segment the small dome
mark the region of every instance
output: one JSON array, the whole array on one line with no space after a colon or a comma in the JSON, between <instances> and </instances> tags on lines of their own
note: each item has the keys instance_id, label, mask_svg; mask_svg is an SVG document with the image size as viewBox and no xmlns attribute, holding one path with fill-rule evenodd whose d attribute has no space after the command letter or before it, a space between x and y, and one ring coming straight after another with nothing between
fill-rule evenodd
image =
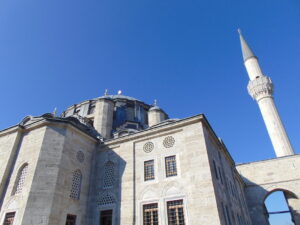
<instances>
[{"instance_id":1,"label":"small dome","mask_svg":"<svg viewBox=\"0 0 300 225\"><path fill-rule=\"evenodd\" d=\"M149 111L154 110L158 110L163 111L160 107L156 106L154 106L150 108Z\"/></svg>"}]
</instances>

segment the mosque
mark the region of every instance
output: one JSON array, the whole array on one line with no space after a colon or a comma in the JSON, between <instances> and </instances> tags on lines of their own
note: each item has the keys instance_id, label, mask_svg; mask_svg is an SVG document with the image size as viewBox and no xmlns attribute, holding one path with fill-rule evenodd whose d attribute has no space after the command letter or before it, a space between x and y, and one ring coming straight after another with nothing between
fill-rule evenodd
<instances>
[{"instance_id":1,"label":"mosque","mask_svg":"<svg viewBox=\"0 0 300 225\"><path fill-rule=\"evenodd\" d=\"M276 154L277 158L236 165L222 140L216 134L203 114L181 119L173 119L161 108L156 104L150 105L132 97L125 96L120 92L116 95L110 95L106 92L103 96L72 105L59 116L49 112L39 117L27 116L19 124L0 131L0 224L5 225L226 225L269 225L267 212L264 201L272 193L279 190L283 192L287 201L293 224L300 225L300 155L295 154L274 103L273 94L273 84L270 78L264 75L257 59L240 32L241 46L245 65L249 78L248 91L251 97L257 101Z\"/></svg>"}]
</instances>

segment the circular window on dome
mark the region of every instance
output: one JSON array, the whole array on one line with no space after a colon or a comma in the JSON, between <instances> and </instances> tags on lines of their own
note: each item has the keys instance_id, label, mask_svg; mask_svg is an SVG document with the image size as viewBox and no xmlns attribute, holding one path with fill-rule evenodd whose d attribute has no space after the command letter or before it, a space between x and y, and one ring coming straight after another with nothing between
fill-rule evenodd
<instances>
[{"instance_id":1,"label":"circular window on dome","mask_svg":"<svg viewBox=\"0 0 300 225\"><path fill-rule=\"evenodd\" d=\"M175 142L175 140L172 136L168 136L163 140L163 144L165 148L169 148L174 146Z\"/></svg>"},{"instance_id":2,"label":"circular window on dome","mask_svg":"<svg viewBox=\"0 0 300 225\"><path fill-rule=\"evenodd\" d=\"M84 157L85 159L84 153L82 151L78 151L76 155L77 160L81 163L85 162L84 161Z\"/></svg>"},{"instance_id":3,"label":"circular window on dome","mask_svg":"<svg viewBox=\"0 0 300 225\"><path fill-rule=\"evenodd\" d=\"M154 144L152 142L148 142L144 144L143 150L147 153L151 152L154 148Z\"/></svg>"}]
</instances>

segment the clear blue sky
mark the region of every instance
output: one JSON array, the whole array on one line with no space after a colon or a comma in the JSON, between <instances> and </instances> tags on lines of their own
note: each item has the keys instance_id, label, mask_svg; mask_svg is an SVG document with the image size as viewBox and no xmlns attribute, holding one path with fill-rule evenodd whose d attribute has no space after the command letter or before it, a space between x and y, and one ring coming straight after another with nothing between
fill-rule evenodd
<instances>
[{"instance_id":1,"label":"clear blue sky","mask_svg":"<svg viewBox=\"0 0 300 225\"><path fill-rule=\"evenodd\" d=\"M259 59L264 73L270 76L275 84L275 100L296 152L300 151L299 132L300 98L300 2L296 0L246 0L219 1L213 0L204 1L194 0L181 1L173 0L62 0L41 1L37 0L1 0L0 5L0 58L1 92L0 129L17 124L27 115L40 115L46 112L52 112L55 106L60 113L67 107L75 103L103 95L106 87L112 95L121 89L125 95L132 96L151 104L157 98L159 105L173 118L183 118L204 112L218 136L222 138L236 162L246 162L265 159L274 157L274 153L257 105L249 96L246 89L248 78L242 60L237 30L239 26Z\"/></svg>"}]
</instances>

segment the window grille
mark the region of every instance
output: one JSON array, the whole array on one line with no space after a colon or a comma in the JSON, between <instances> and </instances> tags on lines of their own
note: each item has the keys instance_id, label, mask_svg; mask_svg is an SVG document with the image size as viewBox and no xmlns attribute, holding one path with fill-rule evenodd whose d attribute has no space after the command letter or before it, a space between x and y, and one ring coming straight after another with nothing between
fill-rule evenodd
<instances>
[{"instance_id":1,"label":"window grille","mask_svg":"<svg viewBox=\"0 0 300 225\"><path fill-rule=\"evenodd\" d=\"M101 196L98 202L98 205L110 205L115 203L115 200L113 196L108 193L104 194L106 195Z\"/></svg>"},{"instance_id":2,"label":"window grille","mask_svg":"<svg viewBox=\"0 0 300 225\"><path fill-rule=\"evenodd\" d=\"M24 186L26 177L28 172L28 164L26 164L22 166L18 173L17 178L16 180L14 189L13 194L17 194L21 193Z\"/></svg>"},{"instance_id":3,"label":"window grille","mask_svg":"<svg viewBox=\"0 0 300 225\"><path fill-rule=\"evenodd\" d=\"M184 213L183 204L183 200L178 200L174 201L171 201L167 202L167 206L168 220L168 225L185 225Z\"/></svg>"},{"instance_id":4,"label":"window grille","mask_svg":"<svg viewBox=\"0 0 300 225\"><path fill-rule=\"evenodd\" d=\"M158 204L156 203L152 203L154 204L147 204L143 206L143 225L158 225Z\"/></svg>"},{"instance_id":5,"label":"window grille","mask_svg":"<svg viewBox=\"0 0 300 225\"><path fill-rule=\"evenodd\" d=\"M165 158L166 175L168 177L172 176L176 176L177 174L176 156L170 156Z\"/></svg>"},{"instance_id":6,"label":"window grille","mask_svg":"<svg viewBox=\"0 0 300 225\"><path fill-rule=\"evenodd\" d=\"M68 214L66 220L66 224L64 225L75 225L76 223L76 215L72 215Z\"/></svg>"},{"instance_id":7,"label":"window grille","mask_svg":"<svg viewBox=\"0 0 300 225\"><path fill-rule=\"evenodd\" d=\"M15 216L15 212L12 212L8 213L5 215L5 219L4 220L3 225L13 225L14 220Z\"/></svg>"},{"instance_id":8,"label":"window grille","mask_svg":"<svg viewBox=\"0 0 300 225\"><path fill-rule=\"evenodd\" d=\"M103 186L104 188L108 188L113 186L115 181L114 173L114 169L115 167L113 162L112 161L108 161L105 165L104 170L104 182Z\"/></svg>"},{"instance_id":9,"label":"window grille","mask_svg":"<svg viewBox=\"0 0 300 225\"><path fill-rule=\"evenodd\" d=\"M78 200L80 197L81 184L82 180L82 175L80 170L77 170L73 172L72 185L70 193L70 198Z\"/></svg>"},{"instance_id":10,"label":"window grille","mask_svg":"<svg viewBox=\"0 0 300 225\"><path fill-rule=\"evenodd\" d=\"M154 160L148 160L150 161L145 161L144 164L144 179L145 181L149 180L153 180L155 178L154 171Z\"/></svg>"}]
</instances>

